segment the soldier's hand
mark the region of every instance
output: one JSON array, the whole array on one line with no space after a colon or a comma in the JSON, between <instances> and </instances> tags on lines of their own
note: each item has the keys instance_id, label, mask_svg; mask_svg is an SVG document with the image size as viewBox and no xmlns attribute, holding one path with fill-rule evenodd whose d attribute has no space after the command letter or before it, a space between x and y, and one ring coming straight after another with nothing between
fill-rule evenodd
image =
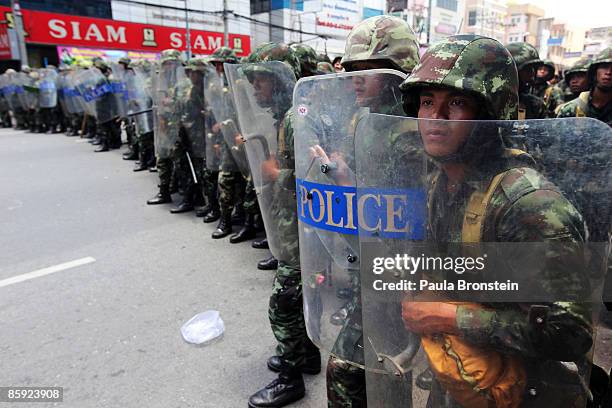
<instances>
[{"instance_id":1,"label":"soldier's hand","mask_svg":"<svg viewBox=\"0 0 612 408\"><path fill-rule=\"evenodd\" d=\"M263 161L261 167L262 171L262 175L265 181L271 181L273 182L277 180L280 174L280 168L279 163L275 156L271 156L269 160Z\"/></svg>"},{"instance_id":2,"label":"soldier's hand","mask_svg":"<svg viewBox=\"0 0 612 408\"><path fill-rule=\"evenodd\" d=\"M405 298L402 302L402 319L407 330L421 335L426 334L444 333L449 334L459 334L456 322L456 316L457 306L450 303L442 302L417 302Z\"/></svg>"},{"instance_id":3,"label":"soldier's hand","mask_svg":"<svg viewBox=\"0 0 612 408\"><path fill-rule=\"evenodd\" d=\"M219 133L221 130L221 123L215 123L212 127L212 131L215 133Z\"/></svg>"},{"instance_id":4,"label":"soldier's hand","mask_svg":"<svg viewBox=\"0 0 612 408\"><path fill-rule=\"evenodd\" d=\"M221 145L219 144L215 144L213 147L216 156L218 159L221 155Z\"/></svg>"},{"instance_id":5,"label":"soldier's hand","mask_svg":"<svg viewBox=\"0 0 612 408\"><path fill-rule=\"evenodd\" d=\"M343 157L338 152L332 152L329 156L319 144L309 148L311 157L319 158L321 165L327 165L334 170L329 174L338 185L354 185L350 172L350 170Z\"/></svg>"},{"instance_id":6,"label":"soldier's hand","mask_svg":"<svg viewBox=\"0 0 612 408\"><path fill-rule=\"evenodd\" d=\"M241 134L236 134L234 138L235 144L237 146L241 146L245 141Z\"/></svg>"}]
</instances>

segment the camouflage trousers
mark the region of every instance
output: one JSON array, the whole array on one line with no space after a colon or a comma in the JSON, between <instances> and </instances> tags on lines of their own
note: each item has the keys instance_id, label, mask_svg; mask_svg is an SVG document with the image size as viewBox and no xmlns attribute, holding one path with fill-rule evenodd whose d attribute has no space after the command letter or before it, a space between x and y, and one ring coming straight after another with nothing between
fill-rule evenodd
<instances>
[{"instance_id":1,"label":"camouflage trousers","mask_svg":"<svg viewBox=\"0 0 612 408\"><path fill-rule=\"evenodd\" d=\"M175 164L176 178L178 182L178 187L179 191L183 197L183 200L194 203L199 204L203 202L202 193L201 189L197 189L198 184L201 183L204 178L204 159L190 155L193 172L192 171L187 155L184 149L177 149L177 155L175 158ZM194 173L197 180L194 180Z\"/></svg>"},{"instance_id":2,"label":"camouflage trousers","mask_svg":"<svg viewBox=\"0 0 612 408\"><path fill-rule=\"evenodd\" d=\"M159 183L160 190L164 190L168 191L171 189L171 185L173 177L174 167L174 162L172 157L166 157L162 158L158 157L156 166L158 171Z\"/></svg>"},{"instance_id":3,"label":"camouflage trousers","mask_svg":"<svg viewBox=\"0 0 612 408\"><path fill-rule=\"evenodd\" d=\"M219 171L215 171L207 168L204 171L201 186L203 195L206 199L208 205L217 210L219 206L218 195L218 189Z\"/></svg>"},{"instance_id":4,"label":"camouflage trousers","mask_svg":"<svg viewBox=\"0 0 612 408\"><path fill-rule=\"evenodd\" d=\"M7 110L0 112L0 119L2 122L3 127L11 127L12 125L10 113L8 110Z\"/></svg>"},{"instance_id":5,"label":"camouflage trousers","mask_svg":"<svg viewBox=\"0 0 612 408\"><path fill-rule=\"evenodd\" d=\"M246 181L241 173L235 171L231 172L225 171L220 171L218 180L219 198L219 204L221 211L221 213L227 215L232 213L234 206L238 203L243 201L245 189Z\"/></svg>"},{"instance_id":6,"label":"camouflage trousers","mask_svg":"<svg viewBox=\"0 0 612 408\"><path fill-rule=\"evenodd\" d=\"M299 268L290 266L280 261L274 278L272 294L269 303L269 317L272 331L277 341L276 353L281 359L286 370L295 371L304 364L306 356L318 353L318 349L308 338L304 319L303 304L303 297L301 277L301 272Z\"/></svg>"},{"instance_id":7,"label":"camouflage trousers","mask_svg":"<svg viewBox=\"0 0 612 408\"><path fill-rule=\"evenodd\" d=\"M16 108L13 112L16 122L16 126L21 128L29 126L28 125L27 114L26 110L25 112L22 108Z\"/></svg>"},{"instance_id":8,"label":"camouflage trousers","mask_svg":"<svg viewBox=\"0 0 612 408\"><path fill-rule=\"evenodd\" d=\"M243 207L247 214L253 214L255 215L260 214L260 210L257 198L256 190L255 189L253 180L251 175L249 174L246 179L245 194L244 192Z\"/></svg>"},{"instance_id":9,"label":"camouflage trousers","mask_svg":"<svg viewBox=\"0 0 612 408\"><path fill-rule=\"evenodd\" d=\"M367 407L366 385L365 372L363 369L351 364L346 361L331 355L328 361L326 372L326 384L327 390L328 408L350 408Z\"/></svg>"},{"instance_id":10,"label":"camouflage trousers","mask_svg":"<svg viewBox=\"0 0 612 408\"><path fill-rule=\"evenodd\" d=\"M135 137L138 147L138 151L141 152L145 152L153 151L154 147L154 140L153 133L152 131L144 134L139 134Z\"/></svg>"}]
</instances>

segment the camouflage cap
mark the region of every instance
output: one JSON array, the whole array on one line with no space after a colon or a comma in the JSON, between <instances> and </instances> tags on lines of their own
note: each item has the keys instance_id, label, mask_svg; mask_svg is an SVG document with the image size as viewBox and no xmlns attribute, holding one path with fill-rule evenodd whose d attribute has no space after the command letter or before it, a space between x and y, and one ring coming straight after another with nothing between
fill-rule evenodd
<instances>
[{"instance_id":1,"label":"camouflage cap","mask_svg":"<svg viewBox=\"0 0 612 408\"><path fill-rule=\"evenodd\" d=\"M608 63L612 63L612 47L608 47L595 56L588 68L588 76L590 81L593 82L595 78L595 72L600 65Z\"/></svg>"},{"instance_id":2,"label":"camouflage cap","mask_svg":"<svg viewBox=\"0 0 612 408\"><path fill-rule=\"evenodd\" d=\"M182 56L180 51L176 49L166 49L161 52L160 57L160 64L162 64L168 61L175 61L182 62Z\"/></svg>"},{"instance_id":3,"label":"camouflage cap","mask_svg":"<svg viewBox=\"0 0 612 408\"><path fill-rule=\"evenodd\" d=\"M129 66L131 59L128 57L123 57L118 60L118 63L123 64L127 66Z\"/></svg>"},{"instance_id":4,"label":"camouflage cap","mask_svg":"<svg viewBox=\"0 0 612 408\"><path fill-rule=\"evenodd\" d=\"M317 65L317 69L320 73L325 74L327 74L336 73L332 64L328 62L319 62Z\"/></svg>"},{"instance_id":5,"label":"camouflage cap","mask_svg":"<svg viewBox=\"0 0 612 408\"><path fill-rule=\"evenodd\" d=\"M506 47L512 56L517 66L517 69L520 70L527 66L535 64L536 65L541 65L542 61L540 60L539 55L535 47L528 43L522 42L516 42L514 43L510 43Z\"/></svg>"},{"instance_id":6,"label":"camouflage cap","mask_svg":"<svg viewBox=\"0 0 612 408\"><path fill-rule=\"evenodd\" d=\"M420 88L431 86L443 86L474 93L483 98L490 119L501 120L509 120L516 119L518 115L518 73L512 57L506 48L496 40L476 35L458 35L449 37L430 47L423 56L420 63L416 66L409 77L400 85L400 89L408 94L409 98L416 99Z\"/></svg>"},{"instance_id":7,"label":"camouflage cap","mask_svg":"<svg viewBox=\"0 0 612 408\"><path fill-rule=\"evenodd\" d=\"M238 59L234 50L228 47L219 47L212 53L208 59L208 61L212 63L216 62L221 63L237 63Z\"/></svg>"},{"instance_id":8,"label":"camouflage cap","mask_svg":"<svg viewBox=\"0 0 612 408\"><path fill-rule=\"evenodd\" d=\"M298 80L301 76L301 65L299 60L294 51L285 43L263 43L252 52L246 62L249 63L255 63L271 61L279 61L289 65Z\"/></svg>"},{"instance_id":9,"label":"camouflage cap","mask_svg":"<svg viewBox=\"0 0 612 408\"><path fill-rule=\"evenodd\" d=\"M388 61L396 68L404 72L411 72L419 61L419 45L414 32L407 22L397 17L382 15L369 18L354 26L348 36L345 48L345 54L340 62L345 69L350 69L350 65L356 62L369 61Z\"/></svg>"},{"instance_id":10,"label":"camouflage cap","mask_svg":"<svg viewBox=\"0 0 612 408\"><path fill-rule=\"evenodd\" d=\"M317 69L317 65L318 61L316 51L311 47L307 45L298 43L294 43L289 45L290 47L298 58L300 62L301 69L302 75L308 72L313 75L318 73Z\"/></svg>"},{"instance_id":11,"label":"camouflage cap","mask_svg":"<svg viewBox=\"0 0 612 408\"><path fill-rule=\"evenodd\" d=\"M210 64L207 62L205 58L193 58L189 60L188 61L185 69L190 70L204 72L206 69Z\"/></svg>"},{"instance_id":12,"label":"camouflage cap","mask_svg":"<svg viewBox=\"0 0 612 408\"><path fill-rule=\"evenodd\" d=\"M564 71L564 79L565 83L569 86L569 79L572 74L579 73L587 73L589 68L590 60L587 58L582 58L575 62L571 67Z\"/></svg>"}]
</instances>

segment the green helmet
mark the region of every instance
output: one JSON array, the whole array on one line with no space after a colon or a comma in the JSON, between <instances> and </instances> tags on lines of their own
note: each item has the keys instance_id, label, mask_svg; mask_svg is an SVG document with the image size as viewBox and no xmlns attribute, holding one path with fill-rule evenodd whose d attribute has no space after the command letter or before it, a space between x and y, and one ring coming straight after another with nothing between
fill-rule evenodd
<instances>
[{"instance_id":1,"label":"green helmet","mask_svg":"<svg viewBox=\"0 0 612 408\"><path fill-rule=\"evenodd\" d=\"M177 61L182 62L182 58L181 53L179 50L175 49L166 49L161 52L160 57L160 64L163 64L164 62L171 61Z\"/></svg>"},{"instance_id":2,"label":"green helmet","mask_svg":"<svg viewBox=\"0 0 612 408\"><path fill-rule=\"evenodd\" d=\"M94 66L100 70L103 71L110 69L110 65L104 60L100 58L94 61Z\"/></svg>"},{"instance_id":3,"label":"green helmet","mask_svg":"<svg viewBox=\"0 0 612 408\"><path fill-rule=\"evenodd\" d=\"M325 74L327 74L336 73L332 64L328 62L319 62L317 65L317 69L320 73Z\"/></svg>"},{"instance_id":4,"label":"green helmet","mask_svg":"<svg viewBox=\"0 0 612 408\"><path fill-rule=\"evenodd\" d=\"M209 65L205 58L192 58L188 61L185 69L188 70L204 72Z\"/></svg>"},{"instance_id":5,"label":"green helmet","mask_svg":"<svg viewBox=\"0 0 612 408\"><path fill-rule=\"evenodd\" d=\"M316 51L311 47L304 44L294 43L289 46L294 52L298 58L300 62L302 75L309 72L312 76L318 74L317 65L318 61Z\"/></svg>"},{"instance_id":6,"label":"green helmet","mask_svg":"<svg viewBox=\"0 0 612 408\"><path fill-rule=\"evenodd\" d=\"M10 68L6 70L5 73L8 74L13 74L17 72L14 69Z\"/></svg>"},{"instance_id":7,"label":"green helmet","mask_svg":"<svg viewBox=\"0 0 612 408\"><path fill-rule=\"evenodd\" d=\"M599 66L600 65L608 63L612 63L612 47L608 47L595 56L588 68L588 75L590 83L593 85L595 84L595 77L596 71Z\"/></svg>"},{"instance_id":8,"label":"green helmet","mask_svg":"<svg viewBox=\"0 0 612 408\"><path fill-rule=\"evenodd\" d=\"M564 79L565 83L569 86L569 79L572 74L579 73L587 73L589 68L590 60L587 58L582 58L575 62L573 66L564 71Z\"/></svg>"},{"instance_id":9,"label":"green helmet","mask_svg":"<svg viewBox=\"0 0 612 408\"><path fill-rule=\"evenodd\" d=\"M208 61L212 63L216 62L221 63L237 63L238 59L234 50L228 47L219 47L212 53L208 59Z\"/></svg>"},{"instance_id":10,"label":"green helmet","mask_svg":"<svg viewBox=\"0 0 612 408\"><path fill-rule=\"evenodd\" d=\"M326 62L331 64L332 61L331 60L327 54L326 54L320 53L322 54L318 54L317 57L318 62Z\"/></svg>"},{"instance_id":11,"label":"green helmet","mask_svg":"<svg viewBox=\"0 0 612 408\"><path fill-rule=\"evenodd\" d=\"M532 65L541 65L542 61L540 60L539 55L535 47L528 43L522 42L515 42L507 45L507 48L515 62L519 71L525 67Z\"/></svg>"},{"instance_id":12,"label":"green helmet","mask_svg":"<svg viewBox=\"0 0 612 408\"><path fill-rule=\"evenodd\" d=\"M297 79L301 78L301 65L299 60L294 51L285 43L271 43L263 43L252 52L247 60L247 63L255 63L271 61L279 61L285 63L291 68Z\"/></svg>"},{"instance_id":13,"label":"green helmet","mask_svg":"<svg viewBox=\"0 0 612 408\"><path fill-rule=\"evenodd\" d=\"M496 40L476 35L458 35L449 37L430 47L423 56L408 78L400 85L400 89L409 96L408 102L417 100L419 88L431 86L440 86L452 88L477 94L483 99L487 112L491 119L500 120L510 120L517 119L518 113L518 75L516 67L508 50Z\"/></svg>"},{"instance_id":14,"label":"green helmet","mask_svg":"<svg viewBox=\"0 0 612 408\"><path fill-rule=\"evenodd\" d=\"M21 70L21 72L23 72L27 74L28 74L32 71L31 67L30 67L27 65L22 65Z\"/></svg>"},{"instance_id":15,"label":"green helmet","mask_svg":"<svg viewBox=\"0 0 612 408\"><path fill-rule=\"evenodd\" d=\"M128 57L123 57L118 60L118 63L123 64L127 66L129 66L131 59Z\"/></svg>"},{"instance_id":16,"label":"green helmet","mask_svg":"<svg viewBox=\"0 0 612 408\"><path fill-rule=\"evenodd\" d=\"M419 61L419 44L412 29L406 21L396 17L381 15L366 19L354 26L348 36L345 49L345 54L340 62L345 69L350 69L350 65L356 62L369 61L387 61L397 69L404 72L411 72Z\"/></svg>"}]
</instances>

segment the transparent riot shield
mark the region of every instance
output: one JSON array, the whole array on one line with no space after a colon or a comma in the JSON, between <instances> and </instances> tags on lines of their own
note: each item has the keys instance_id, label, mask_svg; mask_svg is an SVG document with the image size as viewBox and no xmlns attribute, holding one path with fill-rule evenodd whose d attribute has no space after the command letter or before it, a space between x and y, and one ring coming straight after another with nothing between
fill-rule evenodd
<instances>
[{"instance_id":1,"label":"transparent riot shield","mask_svg":"<svg viewBox=\"0 0 612 408\"><path fill-rule=\"evenodd\" d=\"M190 70L188 73L188 85L186 92L181 102L182 112L181 123L184 133L183 143L187 144L191 155L198 158L206 158L206 130L204 83L204 73L198 70Z\"/></svg>"},{"instance_id":2,"label":"transparent riot shield","mask_svg":"<svg viewBox=\"0 0 612 408\"><path fill-rule=\"evenodd\" d=\"M223 137L224 141L241 173L247 177L249 173L249 166L243 138L238 127L238 121L233 97L232 93L238 95L238 98L246 98L245 92L251 85L238 81L235 89L230 90L229 87L224 85L222 76L218 75L215 69L211 67L206 73L206 82L205 89L207 93L207 100L213 114L215 124L219 129Z\"/></svg>"},{"instance_id":3,"label":"transparent riot shield","mask_svg":"<svg viewBox=\"0 0 612 408\"><path fill-rule=\"evenodd\" d=\"M371 70L304 78L299 81L293 93L295 154L301 264L307 329L311 340L321 348L336 357L363 368L363 342L361 330L361 314L359 272L360 265L358 232L355 214L349 204L356 196L354 139L356 122L369 112L403 115L399 85L405 78L405 74L392 70Z\"/></svg>"},{"instance_id":4,"label":"transparent riot shield","mask_svg":"<svg viewBox=\"0 0 612 408\"><path fill-rule=\"evenodd\" d=\"M39 96L40 92L39 79L34 78L34 72L29 75L24 74L23 79L23 86L24 92L25 104L28 110L37 110L39 107Z\"/></svg>"},{"instance_id":5,"label":"transparent riot shield","mask_svg":"<svg viewBox=\"0 0 612 408\"><path fill-rule=\"evenodd\" d=\"M63 113L66 116L71 114L69 107L68 109L66 91L68 87L67 82L68 71L65 71L58 74L57 85L57 98Z\"/></svg>"},{"instance_id":6,"label":"transparent riot shield","mask_svg":"<svg viewBox=\"0 0 612 408\"><path fill-rule=\"evenodd\" d=\"M115 101L116 105L117 115L121 117L126 117L129 100L127 85L127 73L123 65L124 64L114 63L111 63L111 73L108 78Z\"/></svg>"},{"instance_id":7,"label":"transparent riot shield","mask_svg":"<svg viewBox=\"0 0 612 408\"><path fill-rule=\"evenodd\" d=\"M355 135L356 191L349 204L358 230L364 363L369 406L462 407L540 407L559 406L586 407L593 395L588 388L594 347L599 347L596 336L602 292L609 252L610 176L610 159L612 151L612 130L601 122L587 118L522 121L467 121L421 120L368 113L357 122ZM327 219L339 225L342 213L329 203L336 197L323 191L311 195L304 207L315 209L312 217ZM598 194L588 194L590 204L606 221L592 220L580 200L587 185ZM518 126L526 146L540 145L540 155L513 146ZM414 378L428 369L433 373L433 381L423 390ZM593 231L604 228L608 233L599 239ZM348 172L337 166L339 176Z\"/></svg>"},{"instance_id":8,"label":"transparent riot shield","mask_svg":"<svg viewBox=\"0 0 612 408\"><path fill-rule=\"evenodd\" d=\"M57 91L58 89L57 85L58 77L57 72L53 69L48 68L44 68L39 70L40 74L39 87L40 91L39 96L39 104L41 108L52 108L56 107L58 99Z\"/></svg>"},{"instance_id":9,"label":"transparent riot shield","mask_svg":"<svg viewBox=\"0 0 612 408\"><path fill-rule=\"evenodd\" d=\"M160 158L168 158L178 139L180 127L180 120L182 113L180 107L180 98L187 93L189 85L189 81L186 76L184 68L179 61L165 61L160 67L154 83L154 89L153 102L155 130L154 137L156 155Z\"/></svg>"},{"instance_id":10,"label":"transparent riot shield","mask_svg":"<svg viewBox=\"0 0 612 408\"><path fill-rule=\"evenodd\" d=\"M96 118L98 124L102 124L112 120L118 117L117 105L108 78L96 68L90 68L77 73L75 80L79 92L81 96L86 110L89 115Z\"/></svg>"},{"instance_id":11,"label":"transparent riot shield","mask_svg":"<svg viewBox=\"0 0 612 408\"><path fill-rule=\"evenodd\" d=\"M7 74L7 81L5 91L5 96L6 94L12 111L14 112L17 110L23 109L19 95L23 93L23 89L19 82L20 73L15 72L13 73Z\"/></svg>"},{"instance_id":12,"label":"transparent riot shield","mask_svg":"<svg viewBox=\"0 0 612 408\"><path fill-rule=\"evenodd\" d=\"M13 110L12 103L12 95L14 94L14 90L9 75L5 73L0 75L0 110Z\"/></svg>"},{"instance_id":13,"label":"transparent riot shield","mask_svg":"<svg viewBox=\"0 0 612 408\"><path fill-rule=\"evenodd\" d=\"M132 70L128 70L126 77L126 85L129 98L127 111L129 116L133 117L139 134L145 134L153 131L154 126L153 115L152 87L150 73L139 67L136 67Z\"/></svg>"},{"instance_id":14,"label":"transparent riot shield","mask_svg":"<svg viewBox=\"0 0 612 408\"><path fill-rule=\"evenodd\" d=\"M22 72L15 73L15 78L16 94L18 98L20 106L24 110L29 110L30 102L29 104L28 92L26 92L26 88L30 82L28 75Z\"/></svg>"},{"instance_id":15,"label":"transparent riot shield","mask_svg":"<svg viewBox=\"0 0 612 408\"><path fill-rule=\"evenodd\" d=\"M292 138L286 130L291 129L292 113L288 113L291 103L291 97L296 79L289 66L280 62L274 61L264 63L235 65L225 63L224 70L231 88L243 87L246 91L238 98L236 94L235 104L240 129L245 140L245 145L251 172L268 239L270 250L280 263L299 268L299 256Z\"/></svg>"},{"instance_id":16,"label":"transparent riot shield","mask_svg":"<svg viewBox=\"0 0 612 408\"><path fill-rule=\"evenodd\" d=\"M85 102L82 96L79 92L77 88L76 82L76 78L78 71L69 71L65 78L65 87L63 91L63 94L66 102L66 106L70 114L82 114L85 110Z\"/></svg>"}]
</instances>

